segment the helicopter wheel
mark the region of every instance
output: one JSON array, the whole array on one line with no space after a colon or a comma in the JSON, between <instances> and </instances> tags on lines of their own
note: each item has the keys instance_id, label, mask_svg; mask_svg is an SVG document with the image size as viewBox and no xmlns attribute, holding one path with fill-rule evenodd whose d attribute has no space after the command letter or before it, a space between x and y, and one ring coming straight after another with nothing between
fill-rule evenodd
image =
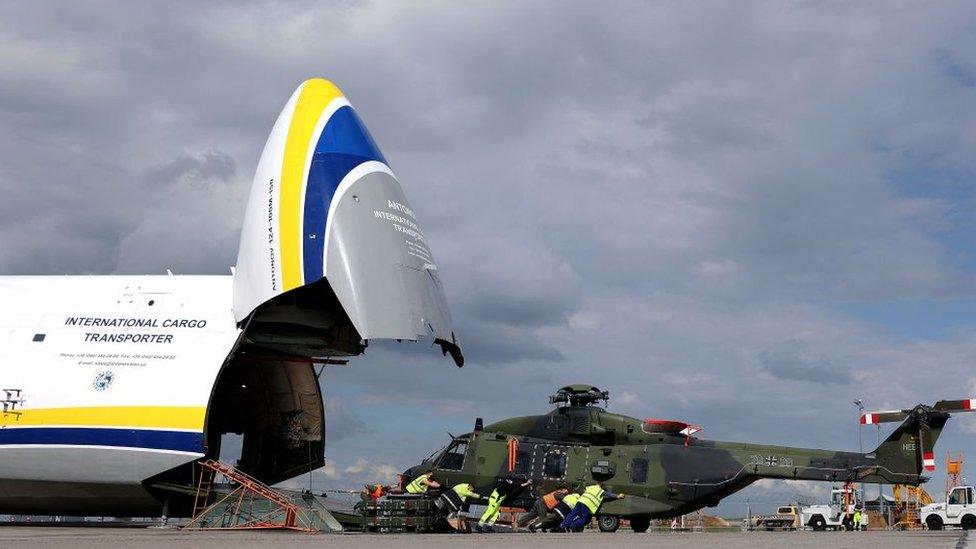
<instances>
[{"instance_id":1,"label":"helicopter wheel","mask_svg":"<svg viewBox=\"0 0 976 549\"><path fill-rule=\"evenodd\" d=\"M610 515L600 515L597 520L600 531L610 533L617 531L620 525L620 519L618 516Z\"/></svg>"},{"instance_id":2,"label":"helicopter wheel","mask_svg":"<svg viewBox=\"0 0 976 549\"><path fill-rule=\"evenodd\" d=\"M630 524L633 531L637 533L643 533L647 531L650 525L650 518L645 516L641 516L637 517L630 517Z\"/></svg>"}]
</instances>

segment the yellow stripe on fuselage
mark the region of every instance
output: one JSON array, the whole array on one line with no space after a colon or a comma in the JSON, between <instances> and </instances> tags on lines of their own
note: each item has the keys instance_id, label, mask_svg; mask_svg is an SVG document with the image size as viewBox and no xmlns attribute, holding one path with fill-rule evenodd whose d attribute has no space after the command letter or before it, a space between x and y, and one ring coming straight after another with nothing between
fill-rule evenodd
<instances>
[{"instance_id":1,"label":"yellow stripe on fuselage","mask_svg":"<svg viewBox=\"0 0 976 549\"><path fill-rule=\"evenodd\" d=\"M111 407L79 407L19 409L14 412L0 413L0 425L5 427L50 426L108 427L129 427L157 429L203 430L206 411L206 407L182 406L113 406Z\"/></svg>"},{"instance_id":2,"label":"yellow stripe on fuselage","mask_svg":"<svg viewBox=\"0 0 976 549\"><path fill-rule=\"evenodd\" d=\"M312 79L307 81L303 85L293 113L284 150L280 183L279 218L279 232L283 290L287 291L303 284L303 276L301 266L302 221L301 216L302 207L301 200L304 183L306 161L316 125L325 107L334 99L342 96L342 92L332 83L323 79Z\"/></svg>"}]
</instances>

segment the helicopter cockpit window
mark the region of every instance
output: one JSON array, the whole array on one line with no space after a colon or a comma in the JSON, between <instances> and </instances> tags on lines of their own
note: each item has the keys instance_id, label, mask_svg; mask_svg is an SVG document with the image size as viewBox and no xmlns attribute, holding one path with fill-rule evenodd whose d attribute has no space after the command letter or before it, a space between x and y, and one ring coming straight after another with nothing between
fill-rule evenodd
<instances>
[{"instance_id":1,"label":"helicopter cockpit window","mask_svg":"<svg viewBox=\"0 0 976 549\"><path fill-rule=\"evenodd\" d=\"M438 469L457 471L462 469L467 446L467 441L456 441L451 444L443 455L438 464Z\"/></svg>"},{"instance_id":2,"label":"helicopter cockpit window","mask_svg":"<svg viewBox=\"0 0 976 549\"><path fill-rule=\"evenodd\" d=\"M521 450L517 452L515 467L513 473L516 475L526 475L530 473L530 466L532 461L531 457L531 453Z\"/></svg>"},{"instance_id":3,"label":"helicopter cockpit window","mask_svg":"<svg viewBox=\"0 0 976 549\"><path fill-rule=\"evenodd\" d=\"M645 483L647 480L649 461L645 458L634 458L631 463L630 472L630 479L632 483L641 484Z\"/></svg>"},{"instance_id":4,"label":"helicopter cockpit window","mask_svg":"<svg viewBox=\"0 0 976 549\"><path fill-rule=\"evenodd\" d=\"M543 463L543 476L552 479L560 479L565 475L567 464L567 458L566 453L559 451L550 451L545 455Z\"/></svg>"}]
</instances>

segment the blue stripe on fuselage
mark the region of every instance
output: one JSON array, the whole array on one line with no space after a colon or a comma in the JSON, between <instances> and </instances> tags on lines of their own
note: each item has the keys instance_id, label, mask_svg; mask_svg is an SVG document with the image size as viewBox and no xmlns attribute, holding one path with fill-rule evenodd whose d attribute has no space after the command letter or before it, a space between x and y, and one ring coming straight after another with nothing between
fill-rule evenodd
<instances>
[{"instance_id":1,"label":"blue stripe on fuselage","mask_svg":"<svg viewBox=\"0 0 976 549\"><path fill-rule=\"evenodd\" d=\"M328 121L316 145L310 166L305 194L303 228L303 261L304 281L307 285L323 277L323 259L325 243L325 228L330 204L340 182L352 169L366 161L378 161L386 164L385 159L352 107L344 106L337 110Z\"/></svg>"},{"instance_id":2,"label":"blue stripe on fuselage","mask_svg":"<svg viewBox=\"0 0 976 549\"><path fill-rule=\"evenodd\" d=\"M40 427L38 428L12 428L0 429L0 449L5 445L67 445L108 446L166 450L203 453L203 433L158 430L86 428Z\"/></svg>"}]
</instances>

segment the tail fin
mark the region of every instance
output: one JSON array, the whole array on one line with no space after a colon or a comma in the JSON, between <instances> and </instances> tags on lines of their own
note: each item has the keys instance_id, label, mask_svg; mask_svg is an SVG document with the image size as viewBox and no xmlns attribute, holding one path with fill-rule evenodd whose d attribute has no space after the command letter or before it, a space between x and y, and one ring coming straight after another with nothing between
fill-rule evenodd
<instances>
[{"instance_id":1,"label":"tail fin","mask_svg":"<svg viewBox=\"0 0 976 549\"><path fill-rule=\"evenodd\" d=\"M868 481L879 480L896 483L917 485L924 481L922 470L931 471L935 470L934 446L951 414L920 405L907 412L907 417L874 452L879 471L862 480Z\"/></svg>"}]
</instances>

